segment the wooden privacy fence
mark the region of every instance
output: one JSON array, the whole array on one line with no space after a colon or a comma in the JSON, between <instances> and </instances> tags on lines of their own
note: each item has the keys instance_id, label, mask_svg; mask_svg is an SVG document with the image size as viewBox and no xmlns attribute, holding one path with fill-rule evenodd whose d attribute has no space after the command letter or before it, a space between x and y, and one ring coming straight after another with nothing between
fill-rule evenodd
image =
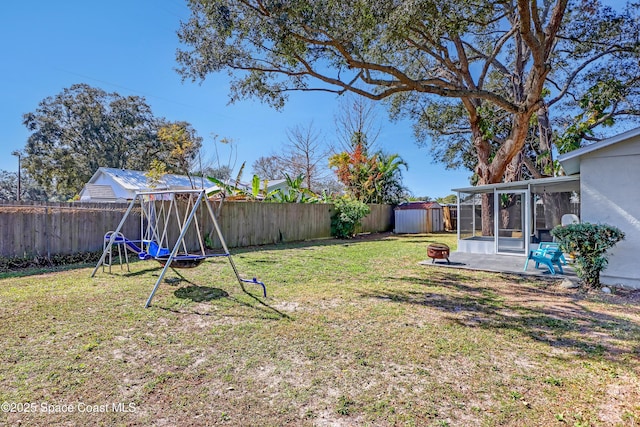
<instances>
[{"instance_id":1,"label":"wooden privacy fence","mask_svg":"<svg viewBox=\"0 0 640 427\"><path fill-rule=\"evenodd\" d=\"M0 202L0 256L15 257L51 256L57 254L68 254L101 250L104 233L119 223L128 205L95 203L88 204L25 202ZM139 212L134 212L122 231L128 233L139 234Z\"/></svg>"},{"instance_id":2,"label":"wooden privacy fence","mask_svg":"<svg viewBox=\"0 0 640 427\"><path fill-rule=\"evenodd\" d=\"M28 257L98 251L103 249L103 237L106 232L117 227L129 204L93 203L74 203L0 202L0 257ZM218 218L222 233L229 247L235 247L290 242L330 237L330 218L334 208L332 204L312 204L233 202L225 202ZM359 232L375 232L386 231L392 229L393 207L388 205L369 205L372 211L362 222ZM140 240L140 210L136 206L124 225L122 233L131 240ZM211 231L213 226L205 209L200 210L198 220L203 233ZM187 235L188 245L192 248L197 247L197 236L192 233ZM214 247L220 243L213 239Z\"/></svg>"}]
</instances>

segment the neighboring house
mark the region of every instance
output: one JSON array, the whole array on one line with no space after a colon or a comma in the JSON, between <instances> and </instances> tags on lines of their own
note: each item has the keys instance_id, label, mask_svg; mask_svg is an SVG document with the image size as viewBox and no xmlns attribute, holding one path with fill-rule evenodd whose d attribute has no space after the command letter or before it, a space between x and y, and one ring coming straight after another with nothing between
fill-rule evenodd
<instances>
[{"instance_id":1,"label":"neighboring house","mask_svg":"<svg viewBox=\"0 0 640 427\"><path fill-rule=\"evenodd\" d=\"M168 174L163 175L159 181L153 185L146 176L146 172L114 168L100 167L80 192L80 201L93 202L112 202L132 200L138 192L144 191L177 190L206 188L208 193L218 188L206 178L196 177L189 177L184 175ZM282 186L286 187L286 180L276 180L268 182L268 192ZM241 183L245 188L250 189L250 184Z\"/></svg>"},{"instance_id":2,"label":"neighboring house","mask_svg":"<svg viewBox=\"0 0 640 427\"><path fill-rule=\"evenodd\" d=\"M626 234L626 238L611 249L608 267L601 274L601 283L609 285L621 285L640 289L640 271L637 267L637 257L640 251L640 139L640 127L565 154L558 158L567 176L556 177L455 189L458 194L458 251L483 254L495 253L526 256L531 248L555 226L560 224L559 214L576 214L573 207L579 194L579 218L584 222L608 224L619 228ZM546 202L544 218L540 218L539 205ZM491 217L489 222L483 214ZM557 215L548 215L551 211ZM559 204L551 206L554 201Z\"/></svg>"},{"instance_id":3,"label":"neighboring house","mask_svg":"<svg viewBox=\"0 0 640 427\"><path fill-rule=\"evenodd\" d=\"M146 172L114 168L100 167L94 174L82 190L80 194L80 201L103 202L107 201L127 200L132 200L138 191L167 190L175 190L188 189L192 188L192 181L195 188L202 188L202 180L199 178L192 177L190 182L189 177L183 175L167 174L163 175L159 182L152 185L146 175ZM93 193L91 189L97 186L101 188L110 187L114 196L114 200L109 200L102 198L97 199L93 197ZM203 184L208 187L210 182L205 179Z\"/></svg>"}]
</instances>

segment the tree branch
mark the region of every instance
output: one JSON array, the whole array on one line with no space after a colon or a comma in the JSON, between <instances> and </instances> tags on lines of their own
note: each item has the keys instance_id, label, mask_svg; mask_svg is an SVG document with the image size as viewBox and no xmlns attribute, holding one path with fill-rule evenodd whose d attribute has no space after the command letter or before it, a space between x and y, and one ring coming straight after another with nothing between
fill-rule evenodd
<instances>
[{"instance_id":1,"label":"tree branch","mask_svg":"<svg viewBox=\"0 0 640 427\"><path fill-rule=\"evenodd\" d=\"M488 71L489 67L493 64L496 68L500 69L503 74L507 75L511 74L507 68L499 61L496 58L503 46L509 39L517 30L517 27L514 26L498 40L491 54L487 58L485 55L485 63L478 79L478 87L481 88L484 86L484 80ZM474 50L478 54L482 54L473 47L469 45L467 46Z\"/></svg>"},{"instance_id":2,"label":"tree branch","mask_svg":"<svg viewBox=\"0 0 640 427\"><path fill-rule=\"evenodd\" d=\"M532 34L531 23L531 10L530 6L531 2L530 0L517 0L517 6L520 25L518 26L523 39L533 52L534 60L537 64L544 63L540 44L537 38Z\"/></svg>"},{"instance_id":3,"label":"tree branch","mask_svg":"<svg viewBox=\"0 0 640 427\"><path fill-rule=\"evenodd\" d=\"M547 103L549 106L553 105L565 96L574 80L582 70L584 70L587 66L605 56L616 52L612 50L608 50L599 53L589 59L585 61L572 72L567 79L559 94ZM560 89L557 84L549 79L546 80L550 82Z\"/></svg>"}]
</instances>

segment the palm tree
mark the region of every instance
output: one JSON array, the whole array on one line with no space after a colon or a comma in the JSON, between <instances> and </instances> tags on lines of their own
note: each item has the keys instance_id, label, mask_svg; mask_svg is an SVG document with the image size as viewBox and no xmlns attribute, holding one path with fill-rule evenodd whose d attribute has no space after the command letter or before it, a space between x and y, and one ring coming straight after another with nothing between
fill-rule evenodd
<instances>
[{"instance_id":1,"label":"palm tree","mask_svg":"<svg viewBox=\"0 0 640 427\"><path fill-rule=\"evenodd\" d=\"M398 203L406 197L406 189L402 184L402 172L401 167L404 166L405 170L408 170L408 164L397 154L387 154L383 152L378 152L376 156L377 158L377 170L379 177L376 181L376 203L388 203L393 204Z\"/></svg>"}]
</instances>

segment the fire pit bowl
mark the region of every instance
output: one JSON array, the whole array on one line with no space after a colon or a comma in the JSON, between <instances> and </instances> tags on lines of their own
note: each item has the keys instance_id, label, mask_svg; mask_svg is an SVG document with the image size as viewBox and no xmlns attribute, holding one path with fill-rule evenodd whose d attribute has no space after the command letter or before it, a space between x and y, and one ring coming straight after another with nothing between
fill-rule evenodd
<instances>
[{"instance_id":1,"label":"fire pit bowl","mask_svg":"<svg viewBox=\"0 0 640 427\"><path fill-rule=\"evenodd\" d=\"M438 243L428 244L427 253L428 257L432 258L432 263L435 263L435 259L446 259L448 264L450 264L449 257L450 253L450 249L447 244Z\"/></svg>"}]
</instances>

